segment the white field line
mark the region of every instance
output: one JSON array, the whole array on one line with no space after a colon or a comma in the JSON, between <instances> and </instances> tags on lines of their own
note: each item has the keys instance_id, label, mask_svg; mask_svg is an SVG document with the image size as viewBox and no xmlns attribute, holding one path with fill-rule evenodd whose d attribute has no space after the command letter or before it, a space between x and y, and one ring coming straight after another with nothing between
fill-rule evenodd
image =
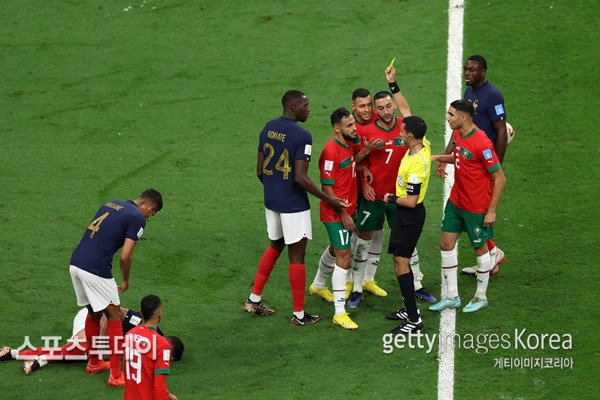
<instances>
[{"instance_id":1,"label":"white field line","mask_svg":"<svg viewBox=\"0 0 600 400\"><path fill-rule=\"evenodd\" d=\"M446 108L452 101L462 98L462 75L463 41L464 11L465 4L463 0L449 0L448 16L449 14L448 39L447 78L447 87ZM438 358L439 362L438 377L438 400L452 400L454 396L454 346L447 343L446 338L451 337L455 334L456 320L456 309L442 311L440 321L439 347ZM447 175L444 186L444 197L443 208L446 204L454 181L454 168L451 164L446 167ZM449 142L452 132L446 123L445 144ZM446 294L446 287L442 276L442 286L441 297L444 298Z\"/></svg>"}]
</instances>

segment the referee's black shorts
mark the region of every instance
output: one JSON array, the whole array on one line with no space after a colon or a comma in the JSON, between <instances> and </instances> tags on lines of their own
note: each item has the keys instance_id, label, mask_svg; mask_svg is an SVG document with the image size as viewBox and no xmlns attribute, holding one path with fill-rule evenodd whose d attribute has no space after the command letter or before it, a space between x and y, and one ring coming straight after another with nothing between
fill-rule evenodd
<instances>
[{"instance_id":1,"label":"referee's black shorts","mask_svg":"<svg viewBox=\"0 0 600 400\"><path fill-rule=\"evenodd\" d=\"M414 209L405 207L397 206L394 217L388 248L388 253L398 257L411 258L421 233L425 221L426 211L423 203L418 203Z\"/></svg>"}]
</instances>

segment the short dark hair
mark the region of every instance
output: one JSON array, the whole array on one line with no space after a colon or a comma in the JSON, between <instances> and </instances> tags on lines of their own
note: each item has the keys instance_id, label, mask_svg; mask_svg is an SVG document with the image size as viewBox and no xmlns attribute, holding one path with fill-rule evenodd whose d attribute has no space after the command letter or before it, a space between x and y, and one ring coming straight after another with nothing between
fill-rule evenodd
<instances>
[{"instance_id":1,"label":"short dark hair","mask_svg":"<svg viewBox=\"0 0 600 400\"><path fill-rule=\"evenodd\" d=\"M482 66L480 67L484 70L487 70L487 62L485 58L483 56L479 55L473 55L468 58L468 60L469 60L477 62Z\"/></svg>"},{"instance_id":2,"label":"short dark hair","mask_svg":"<svg viewBox=\"0 0 600 400\"><path fill-rule=\"evenodd\" d=\"M388 97L393 99L393 97L391 93L387 91L381 91L377 93L376 93L373 99L374 101Z\"/></svg>"},{"instance_id":3,"label":"short dark hair","mask_svg":"<svg viewBox=\"0 0 600 400\"><path fill-rule=\"evenodd\" d=\"M284 108L288 108L294 103L306 95L302 92L297 90L290 90L286 92L282 98L282 104Z\"/></svg>"},{"instance_id":4,"label":"short dark hair","mask_svg":"<svg viewBox=\"0 0 600 400\"><path fill-rule=\"evenodd\" d=\"M451 103L450 106L457 110L462 112L467 113L472 117L473 116L475 111L472 103L466 100L462 99L458 100L456 100Z\"/></svg>"},{"instance_id":5,"label":"short dark hair","mask_svg":"<svg viewBox=\"0 0 600 400\"><path fill-rule=\"evenodd\" d=\"M405 124L405 130L413 135L417 139L421 139L424 137L427 130L427 126L425 122L421 117L415 116L409 116L402 119L402 123Z\"/></svg>"},{"instance_id":6,"label":"short dark hair","mask_svg":"<svg viewBox=\"0 0 600 400\"><path fill-rule=\"evenodd\" d=\"M158 296L154 295L147 295L141 300L140 311L144 320L146 321L150 320L153 315L156 311L162 304L161 300Z\"/></svg>"},{"instance_id":7,"label":"short dark hair","mask_svg":"<svg viewBox=\"0 0 600 400\"><path fill-rule=\"evenodd\" d=\"M161 210L163 206L163 202L162 195L156 190L152 189L148 189L143 192L139 197L140 199L144 201L151 202L154 206L155 211L157 212Z\"/></svg>"},{"instance_id":8,"label":"short dark hair","mask_svg":"<svg viewBox=\"0 0 600 400\"><path fill-rule=\"evenodd\" d=\"M367 89L363 88L357 88L352 94L352 100L354 100L357 98L365 98L370 96L371 95L369 91Z\"/></svg>"},{"instance_id":9,"label":"short dark hair","mask_svg":"<svg viewBox=\"0 0 600 400\"><path fill-rule=\"evenodd\" d=\"M335 124L339 124L345 118L351 117L351 113L343 107L340 108L336 109L332 114L330 118L331 125L334 126Z\"/></svg>"},{"instance_id":10,"label":"short dark hair","mask_svg":"<svg viewBox=\"0 0 600 400\"><path fill-rule=\"evenodd\" d=\"M184 351L184 345L183 343L178 337L174 336L166 336L165 339L169 342L171 349L171 356L173 357L173 361L176 362L180 361L182 357L182 355Z\"/></svg>"}]
</instances>

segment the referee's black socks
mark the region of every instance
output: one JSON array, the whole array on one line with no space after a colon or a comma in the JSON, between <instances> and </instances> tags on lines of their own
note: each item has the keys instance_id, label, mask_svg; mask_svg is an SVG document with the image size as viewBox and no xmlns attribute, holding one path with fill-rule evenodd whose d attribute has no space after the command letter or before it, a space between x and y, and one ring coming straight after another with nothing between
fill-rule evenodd
<instances>
[{"instance_id":1,"label":"referee's black socks","mask_svg":"<svg viewBox=\"0 0 600 400\"><path fill-rule=\"evenodd\" d=\"M407 311L409 320L413 322L417 322L419 320L419 316L414 293L415 292L414 288L413 275L412 270L408 273L397 276L401 291L404 301L405 307Z\"/></svg>"}]
</instances>

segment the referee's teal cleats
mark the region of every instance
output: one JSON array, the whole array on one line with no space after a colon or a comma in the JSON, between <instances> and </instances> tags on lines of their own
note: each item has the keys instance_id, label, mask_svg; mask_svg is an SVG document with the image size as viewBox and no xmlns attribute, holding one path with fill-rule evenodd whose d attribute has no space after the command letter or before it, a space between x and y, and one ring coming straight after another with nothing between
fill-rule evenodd
<instances>
[{"instance_id":1,"label":"referee's teal cleats","mask_svg":"<svg viewBox=\"0 0 600 400\"><path fill-rule=\"evenodd\" d=\"M487 307L488 303L488 299L480 299L476 297L475 297L463 308L463 312L470 313L475 312L483 308Z\"/></svg>"},{"instance_id":2,"label":"referee's teal cleats","mask_svg":"<svg viewBox=\"0 0 600 400\"><path fill-rule=\"evenodd\" d=\"M442 311L448 309L455 309L459 307L460 307L461 303L460 297L458 295L457 297L448 299L443 299L439 302L430 306L428 310L435 311Z\"/></svg>"}]
</instances>

